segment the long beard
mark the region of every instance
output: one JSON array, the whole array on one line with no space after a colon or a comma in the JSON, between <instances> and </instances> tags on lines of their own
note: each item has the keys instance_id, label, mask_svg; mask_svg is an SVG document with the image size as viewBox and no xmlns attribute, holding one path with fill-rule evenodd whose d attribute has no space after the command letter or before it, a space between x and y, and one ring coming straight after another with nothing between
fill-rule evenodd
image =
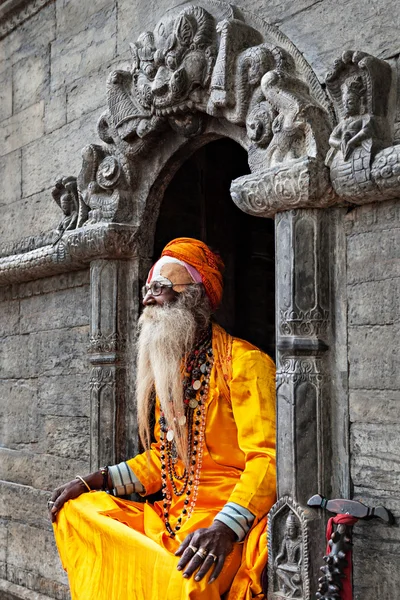
<instances>
[{"instance_id":1,"label":"long beard","mask_svg":"<svg viewBox=\"0 0 400 600\"><path fill-rule=\"evenodd\" d=\"M192 308L185 305L185 298L183 294L176 303L160 306L149 306L145 308L139 320L136 398L139 435L145 450L150 447L151 434L150 427L150 417L153 406L152 397L155 390L168 425L174 431L174 439L178 454L185 463L187 462L187 426L179 424L179 418L184 415L183 392L183 359L193 348L199 327L204 327L208 322L210 313L207 306L202 315L203 323L199 323L199 316Z\"/></svg>"}]
</instances>

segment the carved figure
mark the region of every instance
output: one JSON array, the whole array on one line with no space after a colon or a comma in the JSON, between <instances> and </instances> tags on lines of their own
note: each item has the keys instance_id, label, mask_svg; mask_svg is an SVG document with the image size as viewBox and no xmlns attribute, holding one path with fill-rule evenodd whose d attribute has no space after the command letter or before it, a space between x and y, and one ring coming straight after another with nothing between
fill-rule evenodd
<instances>
[{"instance_id":1,"label":"carved figure","mask_svg":"<svg viewBox=\"0 0 400 600\"><path fill-rule=\"evenodd\" d=\"M326 158L326 163L330 168L333 187L339 195L347 197L358 203L369 202L373 199L383 199L398 194L396 173L398 169L398 151L395 146L390 149L392 142L389 120L389 96L392 78L390 66L386 62L364 53L347 51L335 63L333 70L326 76L326 85L335 107L339 122L332 132L329 141L331 148ZM389 170L387 169L386 158L389 154L391 158Z\"/></svg>"},{"instance_id":2,"label":"carved figure","mask_svg":"<svg viewBox=\"0 0 400 600\"><path fill-rule=\"evenodd\" d=\"M327 146L327 114L315 101L310 95L308 86L296 76L293 59L284 51L280 48L275 48L274 53L276 61L275 69L265 74L261 81L261 88L267 102L278 113L272 124L273 137L266 154L266 163L270 167L306 156L313 157L318 157Z\"/></svg>"},{"instance_id":3,"label":"carved figure","mask_svg":"<svg viewBox=\"0 0 400 600\"><path fill-rule=\"evenodd\" d=\"M363 114L362 104L366 91L361 77L356 76L347 80L342 86L343 94L344 118L334 129L329 139L329 143L332 147L327 156L326 164L330 166L337 151L340 151L345 161L349 159L352 152L356 147L362 145L367 154L371 154L373 138L373 116L367 114Z\"/></svg>"},{"instance_id":4,"label":"carved figure","mask_svg":"<svg viewBox=\"0 0 400 600\"><path fill-rule=\"evenodd\" d=\"M278 581L281 586L281 590L285 597L297 597L301 596L302 574L301 576L302 556L302 543L301 538L298 533L298 526L296 518L294 514L290 512L286 520L285 535L281 545L280 551L275 560L276 573Z\"/></svg>"},{"instance_id":5,"label":"carved figure","mask_svg":"<svg viewBox=\"0 0 400 600\"><path fill-rule=\"evenodd\" d=\"M55 186L52 191L53 198L63 212L64 216L57 227L57 231L61 233L65 231L74 229L78 226L79 204L76 178L71 176L61 178L56 181Z\"/></svg>"}]
</instances>

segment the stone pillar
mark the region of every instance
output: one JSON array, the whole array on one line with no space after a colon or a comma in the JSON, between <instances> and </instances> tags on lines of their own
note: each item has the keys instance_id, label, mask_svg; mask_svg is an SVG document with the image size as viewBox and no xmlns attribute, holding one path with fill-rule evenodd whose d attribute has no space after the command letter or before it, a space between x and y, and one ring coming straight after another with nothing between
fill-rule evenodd
<instances>
[{"instance_id":1,"label":"stone pillar","mask_svg":"<svg viewBox=\"0 0 400 600\"><path fill-rule=\"evenodd\" d=\"M137 441L133 401L134 351L134 338L139 307L138 259L100 259L91 261L91 311L89 356L91 365L90 384L91 416L91 469L94 470L105 464L113 464L134 455L137 451Z\"/></svg>"},{"instance_id":2,"label":"stone pillar","mask_svg":"<svg viewBox=\"0 0 400 600\"><path fill-rule=\"evenodd\" d=\"M318 511L313 512L307 508L307 500L316 492L329 497L331 492L330 371L329 363L330 289L330 210L298 209L276 214L277 346L277 470L278 502L270 513L270 568L269 599L285 597L309 600L316 588L318 569L323 552L325 522ZM289 556L291 550L299 569L290 571Z\"/></svg>"}]
</instances>

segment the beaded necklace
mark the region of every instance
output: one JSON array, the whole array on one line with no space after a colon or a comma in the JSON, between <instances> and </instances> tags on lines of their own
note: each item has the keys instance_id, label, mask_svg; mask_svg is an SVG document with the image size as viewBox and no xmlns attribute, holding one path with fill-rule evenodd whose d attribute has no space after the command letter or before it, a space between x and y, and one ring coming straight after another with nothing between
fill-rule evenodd
<instances>
[{"instance_id":1,"label":"beaded necklace","mask_svg":"<svg viewBox=\"0 0 400 600\"><path fill-rule=\"evenodd\" d=\"M166 529L172 538L180 528L184 519L189 519L196 504L202 463L205 434L206 406L209 389L209 384L213 361L212 340L212 329L210 325L197 342L194 348L187 356L183 381L183 414L178 416L178 424L182 426L187 425L188 445L187 465L182 474L177 473L176 466L178 459L173 430L169 426L162 411L159 419L160 429L160 448L161 470L163 502L163 516ZM177 497L182 496L186 495L183 508L173 529L170 523L169 512L173 495Z\"/></svg>"}]
</instances>

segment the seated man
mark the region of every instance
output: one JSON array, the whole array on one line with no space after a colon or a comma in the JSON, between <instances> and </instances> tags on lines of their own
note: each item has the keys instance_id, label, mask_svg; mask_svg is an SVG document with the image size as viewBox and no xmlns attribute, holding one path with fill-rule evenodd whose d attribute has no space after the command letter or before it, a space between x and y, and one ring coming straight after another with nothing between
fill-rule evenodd
<instances>
[{"instance_id":1,"label":"seated man","mask_svg":"<svg viewBox=\"0 0 400 600\"><path fill-rule=\"evenodd\" d=\"M139 433L145 452L127 461L74 480L58 488L53 494L49 506L62 563L68 573L73 600L202 600L217 600L230 589L229 600L251 598L249 570L253 567L260 547L266 544L264 517L275 500L275 367L271 359L249 343L230 336L210 318L222 297L222 261L202 242L188 238L180 238L169 243L150 272L143 291L145 308L139 322L137 380L137 408ZM153 504L128 501L117 497L136 492L145 496L160 491L163 499ZM155 407L156 419L153 444L149 424ZM241 559L244 539L253 546L247 547Z\"/></svg>"}]
</instances>

